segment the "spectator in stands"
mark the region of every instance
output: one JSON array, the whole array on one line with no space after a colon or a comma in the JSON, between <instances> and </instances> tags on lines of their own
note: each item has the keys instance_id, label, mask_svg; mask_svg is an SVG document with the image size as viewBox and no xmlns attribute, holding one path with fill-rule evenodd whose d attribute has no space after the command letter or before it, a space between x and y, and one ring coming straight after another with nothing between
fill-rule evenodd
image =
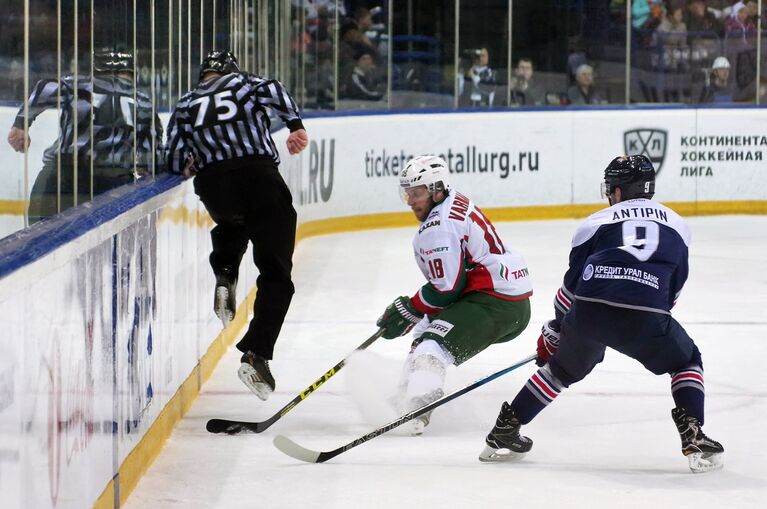
<instances>
[{"instance_id":1,"label":"spectator in stands","mask_svg":"<svg viewBox=\"0 0 767 509\"><path fill-rule=\"evenodd\" d=\"M306 88L307 99L304 107L324 109L334 109L334 92L335 80L333 76L334 58L334 42L332 34L335 17L335 4L329 5L327 1L313 2L308 1L304 5L306 12L307 49L304 53L306 60L305 64Z\"/></svg>"},{"instance_id":2,"label":"spectator in stands","mask_svg":"<svg viewBox=\"0 0 767 509\"><path fill-rule=\"evenodd\" d=\"M728 103L734 101L734 85L729 81L730 67L730 63L726 57L720 56L715 59L712 68L712 74L711 78L703 89L699 101L701 103Z\"/></svg>"},{"instance_id":3,"label":"spectator in stands","mask_svg":"<svg viewBox=\"0 0 767 509\"><path fill-rule=\"evenodd\" d=\"M373 18L370 10L364 7L360 7L354 10L354 16L353 20L356 26L356 30L354 33L355 39L355 43L365 49L373 51L373 54L377 53L377 44L366 35L373 25Z\"/></svg>"},{"instance_id":4,"label":"spectator in stands","mask_svg":"<svg viewBox=\"0 0 767 509\"><path fill-rule=\"evenodd\" d=\"M705 0L689 0L684 15L684 22L686 26L688 34L688 44L690 48L691 61L706 65L720 50L720 46L719 38L722 34L723 29L722 24L713 13L707 9L707 4Z\"/></svg>"},{"instance_id":5,"label":"spectator in stands","mask_svg":"<svg viewBox=\"0 0 767 509\"><path fill-rule=\"evenodd\" d=\"M357 60L362 54L367 53L373 58L373 65L376 66L376 50L375 46L362 31L358 22L351 18L342 18L339 30L338 69L338 73L341 78L347 80L339 84L344 87L349 83L353 75L358 72ZM366 26L366 17L360 14L360 8L356 12L361 19L363 26ZM344 97L348 97L346 92L343 87L339 95ZM369 11L364 9L368 14L369 19Z\"/></svg>"},{"instance_id":6,"label":"spectator in stands","mask_svg":"<svg viewBox=\"0 0 767 509\"><path fill-rule=\"evenodd\" d=\"M514 76L510 85L511 89L511 105L535 106L544 104L545 94L541 87L536 84L533 80L533 76L534 72L532 59L524 57L519 59Z\"/></svg>"},{"instance_id":7,"label":"spectator in stands","mask_svg":"<svg viewBox=\"0 0 767 509\"><path fill-rule=\"evenodd\" d=\"M654 30L660 23L663 12L662 2L659 0L635 0L632 4L632 25L635 29L644 30Z\"/></svg>"},{"instance_id":8,"label":"spectator in stands","mask_svg":"<svg viewBox=\"0 0 767 509\"><path fill-rule=\"evenodd\" d=\"M684 0L672 0L668 5L667 13L663 18L657 30L657 37L658 43L662 49L663 61L659 67L664 70L684 72L688 70L689 52L689 48L687 42L687 29L683 20L684 14L683 10Z\"/></svg>"},{"instance_id":9,"label":"spectator in stands","mask_svg":"<svg viewBox=\"0 0 767 509\"><path fill-rule=\"evenodd\" d=\"M568 88L567 94L570 105L594 105L606 103L595 90L594 83L593 68L587 64L582 64L576 71L576 83Z\"/></svg>"},{"instance_id":10,"label":"spectator in stands","mask_svg":"<svg viewBox=\"0 0 767 509\"><path fill-rule=\"evenodd\" d=\"M688 0L687 7L685 11L683 20L689 33L690 38L702 35L698 32L712 32L718 35L722 35L722 25L714 14L708 10L706 0Z\"/></svg>"},{"instance_id":11,"label":"spectator in stands","mask_svg":"<svg viewBox=\"0 0 767 509\"><path fill-rule=\"evenodd\" d=\"M475 50L469 50L472 54L472 65L465 71L461 85L463 98L462 103L473 107L492 107L494 103L496 88L496 78L494 70L489 67L489 54L487 48L483 47Z\"/></svg>"},{"instance_id":12,"label":"spectator in stands","mask_svg":"<svg viewBox=\"0 0 767 509\"><path fill-rule=\"evenodd\" d=\"M745 2L739 2L732 7L732 15L725 20L724 25L725 33L727 37L737 36L741 36L745 39L746 36L756 35L757 31L756 21L758 12L758 6L756 0L749 0Z\"/></svg>"},{"instance_id":13,"label":"spectator in stands","mask_svg":"<svg viewBox=\"0 0 767 509\"><path fill-rule=\"evenodd\" d=\"M369 8L363 7L359 7L354 10L354 19L358 26L361 31L366 34L370 30L373 25L373 17L371 12Z\"/></svg>"},{"instance_id":14,"label":"spectator in stands","mask_svg":"<svg viewBox=\"0 0 767 509\"><path fill-rule=\"evenodd\" d=\"M362 52L357 55L356 64L351 73L346 80L343 90L343 97L349 99L355 99L376 101L382 99L384 95L384 84L381 82L376 64L370 52Z\"/></svg>"},{"instance_id":15,"label":"spectator in stands","mask_svg":"<svg viewBox=\"0 0 767 509\"><path fill-rule=\"evenodd\" d=\"M358 29L356 24L352 19L346 18L340 21L339 34L338 55L339 75L344 76L348 75L353 68L356 61L355 57L362 52L366 51L366 48L357 44L358 34Z\"/></svg>"},{"instance_id":16,"label":"spectator in stands","mask_svg":"<svg viewBox=\"0 0 767 509\"><path fill-rule=\"evenodd\" d=\"M635 0L632 4L631 8L632 22L632 30L635 43L641 46L648 46L652 39L652 35L659 25L663 16L663 9L662 0Z\"/></svg>"},{"instance_id":17,"label":"spectator in stands","mask_svg":"<svg viewBox=\"0 0 767 509\"><path fill-rule=\"evenodd\" d=\"M732 0L707 0L706 5L707 11L714 15L716 19L722 22L728 17L732 14L732 9L735 2Z\"/></svg>"},{"instance_id":18,"label":"spectator in stands","mask_svg":"<svg viewBox=\"0 0 767 509\"><path fill-rule=\"evenodd\" d=\"M342 54L357 55L362 52L368 52L374 55L376 51L375 45L370 40L360 29L359 25L353 19L345 18L341 23L339 34L341 41L341 50ZM350 60L353 61L352 57Z\"/></svg>"},{"instance_id":19,"label":"spectator in stands","mask_svg":"<svg viewBox=\"0 0 767 509\"><path fill-rule=\"evenodd\" d=\"M733 4L730 10L730 16L735 17L737 12L740 8L744 7L749 8L748 15L752 17L756 16L758 13L758 0L740 0Z\"/></svg>"}]
</instances>

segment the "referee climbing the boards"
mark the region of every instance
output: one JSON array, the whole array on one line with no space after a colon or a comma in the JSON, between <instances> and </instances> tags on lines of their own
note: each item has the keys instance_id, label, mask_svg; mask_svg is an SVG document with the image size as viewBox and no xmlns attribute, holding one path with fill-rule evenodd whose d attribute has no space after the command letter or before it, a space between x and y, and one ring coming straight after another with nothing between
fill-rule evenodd
<instances>
[{"instance_id":1,"label":"referee climbing the boards","mask_svg":"<svg viewBox=\"0 0 767 509\"><path fill-rule=\"evenodd\" d=\"M278 171L279 153L270 133L270 121L265 108L273 109L290 130L286 145L290 154L297 154L306 148L308 141L296 103L279 81L241 72L235 57L230 51L212 51L203 59L199 84L180 99L172 115L169 126L169 171L195 177L194 188L216 225L211 232L212 252L209 258L215 277L214 311L226 327L236 313L235 291L240 263L249 241L253 244L253 258L259 272L253 318L246 333L236 345L243 353L237 376L260 398L265 401L276 387L269 366L275 344L294 293L291 275L296 226L296 215L290 191Z\"/></svg>"}]
</instances>

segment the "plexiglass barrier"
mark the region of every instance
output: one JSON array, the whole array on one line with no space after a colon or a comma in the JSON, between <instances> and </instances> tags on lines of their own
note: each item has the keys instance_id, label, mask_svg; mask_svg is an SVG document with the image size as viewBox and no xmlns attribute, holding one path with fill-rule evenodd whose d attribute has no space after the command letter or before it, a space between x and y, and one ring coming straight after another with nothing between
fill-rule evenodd
<instances>
[{"instance_id":1,"label":"plexiglass barrier","mask_svg":"<svg viewBox=\"0 0 767 509\"><path fill-rule=\"evenodd\" d=\"M233 49L243 70L275 78L285 84L305 113L319 115L330 112L477 109L539 109L645 105L763 105L767 99L767 63L765 55L764 1L693 0L283 0L5 0L0 35L0 119L8 135L0 150L0 158L5 162L0 190L0 237L86 201L109 189L164 172L166 135L162 121L180 96L197 83L200 60L211 49Z\"/></svg>"}]
</instances>

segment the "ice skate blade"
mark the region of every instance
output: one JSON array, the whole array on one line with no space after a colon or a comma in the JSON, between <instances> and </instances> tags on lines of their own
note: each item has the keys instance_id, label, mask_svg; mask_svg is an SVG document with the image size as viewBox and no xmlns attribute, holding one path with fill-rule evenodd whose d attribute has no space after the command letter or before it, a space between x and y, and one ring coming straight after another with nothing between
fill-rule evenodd
<instances>
[{"instance_id":1,"label":"ice skate blade","mask_svg":"<svg viewBox=\"0 0 767 509\"><path fill-rule=\"evenodd\" d=\"M687 456L690 470L694 473L703 473L723 469L723 453L693 453Z\"/></svg>"},{"instance_id":2,"label":"ice skate blade","mask_svg":"<svg viewBox=\"0 0 767 509\"><path fill-rule=\"evenodd\" d=\"M479 461L484 462L516 462L521 460L527 453L518 453L506 448L496 449L486 446L479 456Z\"/></svg>"},{"instance_id":3,"label":"ice skate blade","mask_svg":"<svg viewBox=\"0 0 767 509\"><path fill-rule=\"evenodd\" d=\"M242 363L238 371L238 376L245 385L261 400L266 401L273 391L273 389L266 383L261 380L257 372L250 364Z\"/></svg>"},{"instance_id":4,"label":"ice skate blade","mask_svg":"<svg viewBox=\"0 0 767 509\"><path fill-rule=\"evenodd\" d=\"M216 299L215 314L221 321L225 329L233 319L233 314L227 307L227 302L229 298L229 290L225 287L221 286L216 288L215 293Z\"/></svg>"}]
</instances>

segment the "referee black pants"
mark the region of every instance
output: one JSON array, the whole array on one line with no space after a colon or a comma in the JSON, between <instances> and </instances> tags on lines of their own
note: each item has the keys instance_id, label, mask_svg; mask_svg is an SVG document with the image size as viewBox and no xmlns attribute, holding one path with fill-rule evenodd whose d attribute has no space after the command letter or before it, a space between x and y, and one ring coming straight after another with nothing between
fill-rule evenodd
<instances>
[{"instance_id":1,"label":"referee black pants","mask_svg":"<svg viewBox=\"0 0 767 509\"><path fill-rule=\"evenodd\" d=\"M243 352L250 350L266 359L272 359L274 347L294 292L291 274L296 228L296 213L293 207L291 194L272 158L259 156L234 159L207 166L194 179L195 190L216 224L211 232L212 248L210 263L216 276L230 274L237 278L240 262L250 240L252 244L253 258L259 272L253 318L246 333L236 347Z\"/></svg>"}]
</instances>

